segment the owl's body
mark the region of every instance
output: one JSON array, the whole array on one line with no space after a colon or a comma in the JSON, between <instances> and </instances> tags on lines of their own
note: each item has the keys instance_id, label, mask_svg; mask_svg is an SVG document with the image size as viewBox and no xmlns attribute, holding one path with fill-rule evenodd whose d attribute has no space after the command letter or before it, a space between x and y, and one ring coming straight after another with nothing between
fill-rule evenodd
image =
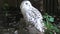
<instances>
[{"instance_id":1,"label":"owl's body","mask_svg":"<svg viewBox=\"0 0 60 34\"><path fill-rule=\"evenodd\" d=\"M44 32L44 24L42 18L43 20L43 18L40 12L35 8L31 5L30 1L23 1L21 4L20 8L23 15L26 22L29 23L33 24L35 28L41 32Z\"/></svg>"}]
</instances>

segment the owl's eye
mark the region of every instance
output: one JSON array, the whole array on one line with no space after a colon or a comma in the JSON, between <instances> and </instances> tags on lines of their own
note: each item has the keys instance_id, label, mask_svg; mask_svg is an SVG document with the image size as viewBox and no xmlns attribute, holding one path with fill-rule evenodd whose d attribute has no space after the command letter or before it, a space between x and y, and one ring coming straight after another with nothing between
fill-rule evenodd
<instances>
[{"instance_id":1,"label":"owl's eye","mask_svg":"<svg viewBox=\"0 0 60 34\"><path fill-rule=\"evenodd\" d=\"M28 4L27 2L26 5Z\"/></svg>"}]
</instances>

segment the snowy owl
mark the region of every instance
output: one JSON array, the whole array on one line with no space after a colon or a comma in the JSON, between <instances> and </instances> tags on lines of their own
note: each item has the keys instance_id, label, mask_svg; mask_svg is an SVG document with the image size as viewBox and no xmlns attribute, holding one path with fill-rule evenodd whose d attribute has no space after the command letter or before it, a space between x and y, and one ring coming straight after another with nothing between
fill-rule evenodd
<instances>
[{"instance_id":1,"label":"snowy owl","mask_svg":"<svg viewBox=\"0 0 60 34\"><path fill-rule=\"evenodd\" d=\"M38 10L32 6L31 2L29 1L23 1L20 6L21 11L25 20L27 23L32 23L30 24L34 25L35 28L41 32L44 32L44 27L43 18L40 12L38 11L40 10Z\"/></svg>"}]
</instances>

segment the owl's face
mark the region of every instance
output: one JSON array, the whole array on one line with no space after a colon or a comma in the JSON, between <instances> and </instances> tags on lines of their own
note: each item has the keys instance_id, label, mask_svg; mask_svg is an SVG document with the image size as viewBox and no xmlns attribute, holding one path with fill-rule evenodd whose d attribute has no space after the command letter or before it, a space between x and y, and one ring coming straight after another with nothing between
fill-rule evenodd
<instances>
[{"instance_id":1,"label":"owl's face","mask_svg":"<svg viewBox=\"0 0 60 34\"><path fill-rule=\"evenodd\" d=\"M22 8L23 7L31 7L32 6L30 2L31 1L24 1L22 2L20 7Z\"/></svg>"}]
</instances>

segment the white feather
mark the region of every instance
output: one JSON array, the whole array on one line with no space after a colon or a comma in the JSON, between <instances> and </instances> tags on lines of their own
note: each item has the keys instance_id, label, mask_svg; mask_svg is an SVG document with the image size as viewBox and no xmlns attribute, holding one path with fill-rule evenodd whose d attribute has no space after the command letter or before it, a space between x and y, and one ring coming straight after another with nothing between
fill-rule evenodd
<instances>
[{"instance_id":1,"label":"white feather","mask_svg":"<svg viewBox=\"0 0 60 34\"><path fill-rule=\"evenodd\" d=\"M35 28L39 30L40 32L44 32L44 28L43 30L44 27L44 24L42 18L43 20L43 18L40 12L38 11L40 10L38 10L31 5L30 1L23 1L21 4L20 8L25 20L27 21L25 22L32 23L33 24Z\"/></svg>"}]
</instances>

